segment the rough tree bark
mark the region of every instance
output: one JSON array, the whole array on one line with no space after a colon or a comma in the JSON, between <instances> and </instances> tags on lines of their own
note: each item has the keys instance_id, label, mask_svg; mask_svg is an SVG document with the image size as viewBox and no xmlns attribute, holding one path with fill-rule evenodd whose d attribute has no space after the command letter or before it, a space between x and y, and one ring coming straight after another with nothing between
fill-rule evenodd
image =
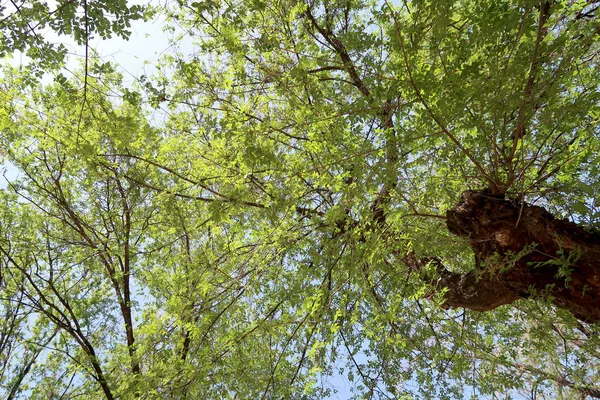
<instances>
[{"instance_id":1,"label":"rough tree bark","mask_svg":"<svg viewBox=\"0 0 600 400\"><path fill-rule=\"evenodd\" d=\"M454 273L445 269L439 260L435 260L440 276L437 284L447 288L445 304L452 307L463 307L480 311L487 311L522 298L541 297L548 299L556 306L569 311L578 319L592 323L600 321L600 234L588 231L572 222L555 218L542 207L513 202L493 196L484 191L465 191L458 205L447 212L447 226L450 232L468 239L478 261L475 270L465 274Z\"/></svg>"}]
</instances>

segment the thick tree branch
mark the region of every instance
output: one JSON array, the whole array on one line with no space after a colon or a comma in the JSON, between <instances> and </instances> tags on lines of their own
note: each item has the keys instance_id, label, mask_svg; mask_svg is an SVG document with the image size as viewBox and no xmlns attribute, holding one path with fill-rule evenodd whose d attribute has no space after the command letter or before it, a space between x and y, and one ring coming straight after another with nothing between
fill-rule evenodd
<instances>
[{"instance_id":1,"label":"thick tree branch","mask_svg":"<svg viewBox=\"0 0 600 400\"><path fill-rule=\"evenodd\" d=\"M523 297L515 293L500 280L498 276L480 271L474 271L462 274L449 271L438 258L431 258L417 259L412 253L403 257L404 263L412 270L422 274L428 264L432 263L438 273L435 279L427 279L432 285L436 291L444 291L444 307L460 307L478 311L489 311L506 304L510 304Z\"/></svg>"},{"instance_id":2,"label":"thick tree branch","mask_svg":"<svg viewBox=\"0 0 600 400\"><path fill-rule=\"evenodd\" d=\"M319 24L311 11L308 5L305 14L311 24L334 50L342 62L346 71L350 78L352 83L373 106L374 101L371 91L366 85L358 73L355 63L350 56L346 47L331 29L325 29ZM387 164L391 167L395 166L398 161L399 154L395 139L393 119L393 109L392 102L388 98L383 109L377 114L381 121L381 126L387 136L386 139L386 152ZM390 192L397 186L397 181L396 174L390 174L394 176L386 176L379 192L372 204L371 208L373 221L379 225L384 225L386 221L386 213L385 209L390 200ZM328 69L331 67L324 67Z\"/></svg>"},{"instance_id":3,"label":"thick tree branch","mask_svg":"<svg viewBox=\"0 0 600 400\"><path fill-rule=\"evenodd\" d=\"M312 13L309 5L305 13L305 14L311 24L321 35L336 52L342 61L347 72L353 83L365 97L370 98L371 94L370 90L365 85L357 71L355 65L348 52L345 46L331 31L327 30L319 25Z\"/></svg>"},{"instance_id":4,"label":"thick tree branch","mask_svg":"<svg viewBox=\"0 0 600 400\"><path fill-rule=\"evenodd\" d=\"M488 192L467 191L463 193L459 205L447 212L447 225L450 232L467 239L480 265L473 271L466 274L451 273L439 266L440 285L448 290L445 295L447 305L485 311L521 298L534 297L546 299L558 307L567 310L580 320L593 323L600 320L600 233L589 231L569 221L556 219L542 207L525 204L517 204L492 195Z\"/></svg>"}]
</instances>

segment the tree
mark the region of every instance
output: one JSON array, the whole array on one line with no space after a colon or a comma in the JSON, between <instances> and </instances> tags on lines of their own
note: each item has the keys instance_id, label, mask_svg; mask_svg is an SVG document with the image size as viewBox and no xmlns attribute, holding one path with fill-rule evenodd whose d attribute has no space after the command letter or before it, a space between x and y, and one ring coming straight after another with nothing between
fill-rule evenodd
<instances>
[{"instance_id":1,"label":"tree","mask_svg":"<svg viewBox=\"0 0 600 400\"><path fill-rule=\"evenodd\" d=\"M137 87L125 87L112 65L87 58L82 72L32 91L29 71L4 68L0 132L5 158L21 172L1 193L2 309L7 321L1 328L2 363L0 386L8 396L114 398L319 398L335 392L327 377L342 375L351 380L356 398L600 398L598 332L600 287L599 174L600 69L597 64L599 26L596 1L417 1L400 3L356 1L196 2L181 0L163 7L165 14L197 43L197 55L173 51L159 63L156 77L141 77ZM160 111L165 121L150 124L148 113Z\"/></svg>"}]
</instances>

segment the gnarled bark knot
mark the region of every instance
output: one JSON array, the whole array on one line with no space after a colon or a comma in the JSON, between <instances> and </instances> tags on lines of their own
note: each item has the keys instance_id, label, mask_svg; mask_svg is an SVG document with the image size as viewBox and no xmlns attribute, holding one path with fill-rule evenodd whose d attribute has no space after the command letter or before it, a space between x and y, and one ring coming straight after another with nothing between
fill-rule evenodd
<instances>
[{"instance_id":1,"label":"gnarled bark knot","mask_svg":"<svg viewBox=\"0 0 600 400\"><path fill-rule=\"evenodd\" d=\"M438 285L446 287L445 304L452 307L463 307L481 311L491 310L501 305L511 303L518 299L538 296L546 298L558 307L570 311L576 318L589 322L600 322L600 234L587 231L582 227L568 221L557 219L541 207L523 203L519 204L493 196L484 191L465 191L458 205L447 212L447 228L454 234L468 239L478 261L478 267L465 275L448 271L440 263L438 270L440 274Z\"/></svg>"}]
</instances>

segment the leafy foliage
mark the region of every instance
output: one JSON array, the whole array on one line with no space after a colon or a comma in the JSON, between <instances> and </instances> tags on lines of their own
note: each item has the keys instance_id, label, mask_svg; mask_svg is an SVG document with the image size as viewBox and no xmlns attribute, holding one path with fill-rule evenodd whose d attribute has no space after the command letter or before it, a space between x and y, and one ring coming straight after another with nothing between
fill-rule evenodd
<instances>
[{"instance_id":1,"label":"leafy foliage","mask_svg":"<svg viewBox=\"0 0 600 400\"><path fill-rule=\"evenodd\" d=\"M595 2L451 0L391 3L366 1L196 2L181 0L163 7L172 25L179 24L195 43L196 55L174 50L157 64L158 74L127 88L110 64L88 60L84 71L32 90L31 71L4 67L0 100L0 138L4 159L20 172L0 192L0 275L2 323L0 327L0 392L8 398L270 398L325 398L338 390L327 379L342 376L350 380L355 398L549 398L600 397L598 325L580 321L542 300L522 300L485 313L443 307L445 289L437 286L436 260L443 260L451 271L467 272L481 267L464 241L447 232L444 212L454 206L462 190L488 187L491 193L540 204L557 215L598 228L599 95L598 24ZM26 21L35 20L84 44L92 34L127 36L129 21L142 17L142 9L108 1L59 2L53 14L45 3L29 2L4 20L4 51L40 48ZM40 58L43 69L59 58L58 53L48 52ZM164 114L164 122L150 124L151 111ZM563 264L571 269L571 255L564 253Z\"/></svg>"}]
</instances>

